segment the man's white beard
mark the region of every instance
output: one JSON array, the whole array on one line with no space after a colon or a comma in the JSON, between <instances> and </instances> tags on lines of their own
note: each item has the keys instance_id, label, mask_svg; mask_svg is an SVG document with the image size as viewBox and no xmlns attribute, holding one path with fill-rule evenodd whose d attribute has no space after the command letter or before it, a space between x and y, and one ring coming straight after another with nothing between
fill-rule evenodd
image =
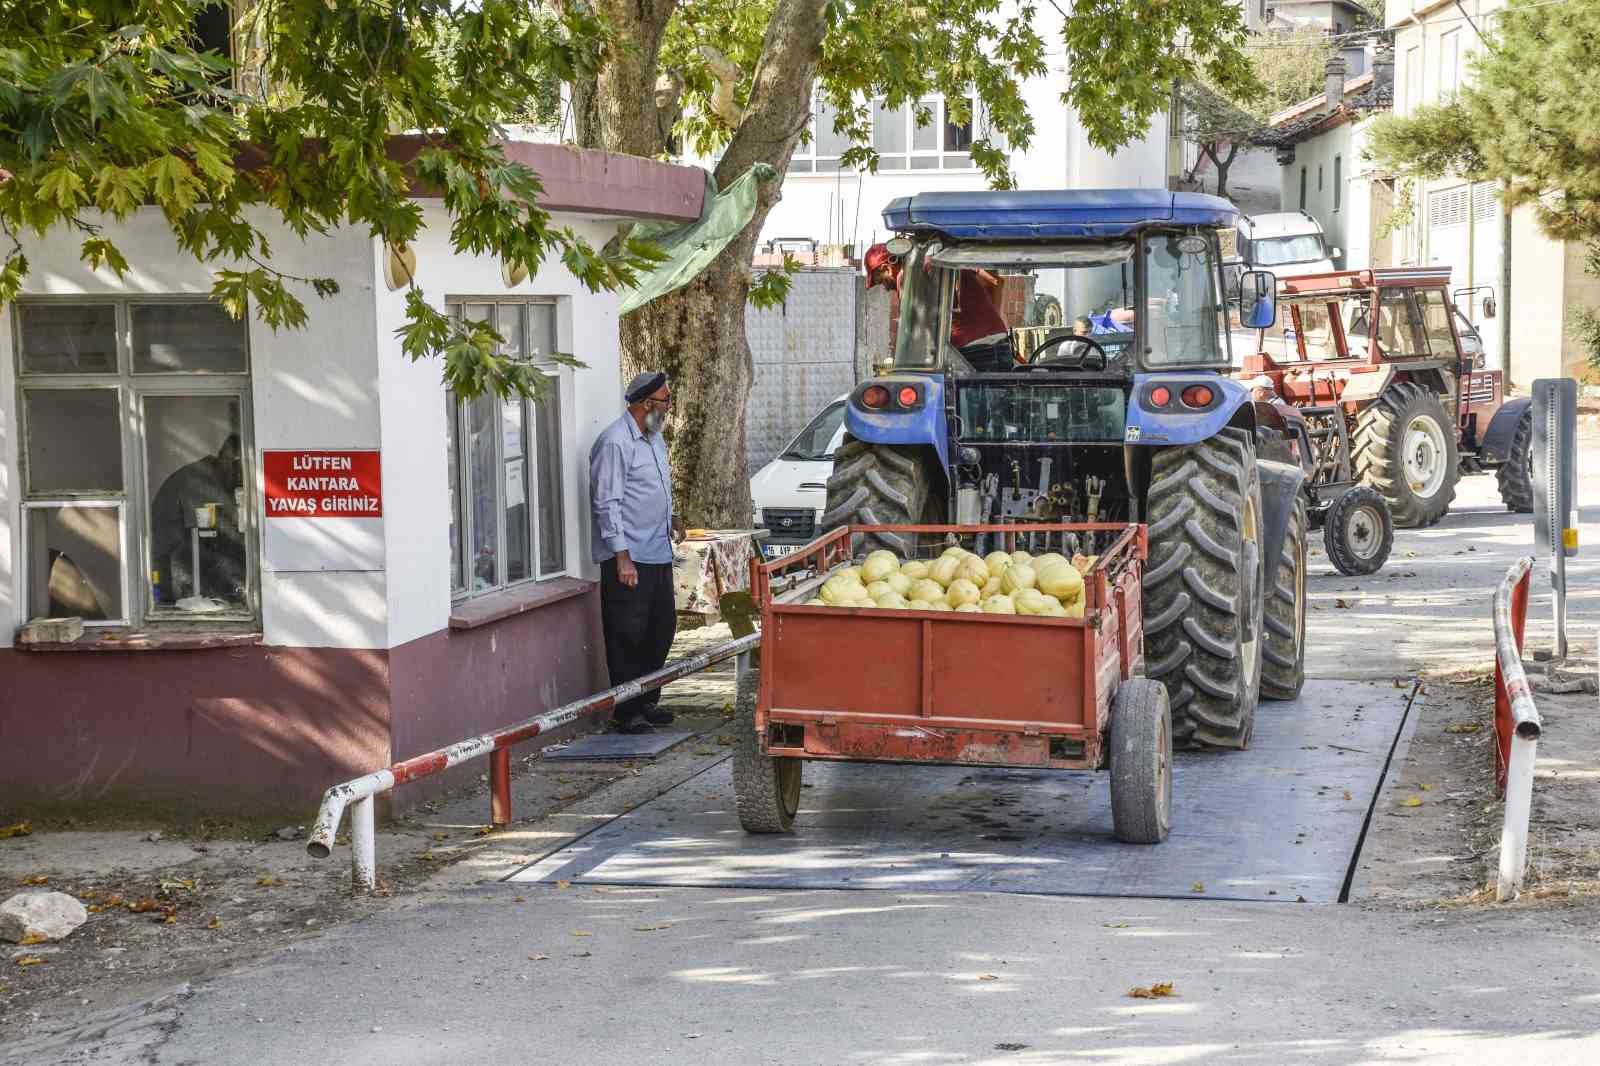
<instances>
[{"instance_id":1,"label":"man's white beard","mask_svg":"<svg viewBox=\"0 0 1600 1066\"><path fill-rule=\"evenodd\" d=\"M651 411L646 414L644 421L644 425L646 432L653 435L661 433L667 419L665 413L658 411Z\"/></svg>"}]
</instances>

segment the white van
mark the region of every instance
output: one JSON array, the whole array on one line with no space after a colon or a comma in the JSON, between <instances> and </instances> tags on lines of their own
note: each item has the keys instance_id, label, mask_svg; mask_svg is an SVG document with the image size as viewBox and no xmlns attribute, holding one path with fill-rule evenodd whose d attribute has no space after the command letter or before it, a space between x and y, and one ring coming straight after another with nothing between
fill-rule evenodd
<instances>
[{"instance_id":1,"label":"white van","mask_svg":"<svg viewBox=\"0 0 1600 1066\"><path fill-rule=\"evenodd\" d=\"M1270 270L1280 277L1331 272L1338 268L1333 261L1344 255L1340 248L1327 248L1323 227L1315 218L1302 210L1239 217L1236 226L1236 252L1244 270Z\"/></svg>"},{"instance_id":2,"label":"white van","mask_svg":"<svg viewBox=\"0 0 1600 1066\"><path fill-rule=\"evenodd\" d=\"M833 455L843 439L846 396L840 396L825 407L774 460L766 465L751 478L750 487L754 510L754 526L770 530L765 552L769 557L789 553L815 538L826 501L826 483L833 466Z\"/></svg>"}]
</instances>

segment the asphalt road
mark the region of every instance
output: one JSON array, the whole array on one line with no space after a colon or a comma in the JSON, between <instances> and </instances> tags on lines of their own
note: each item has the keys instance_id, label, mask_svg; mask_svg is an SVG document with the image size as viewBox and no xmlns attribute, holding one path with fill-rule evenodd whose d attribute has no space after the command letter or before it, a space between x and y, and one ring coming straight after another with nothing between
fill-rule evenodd
<instances>
[{"instance_id":1,"label":"asphalt road","mask_svg":"<svg viewBox=\"0 0 1600 1066\"><path fill-rule=\"evenodd\" d=\"M833 892L497 884L456 890L424 906L402 906L162 1000L89 1019L81 1027L0 1050L5 1061L206 1064L553 1062L566 1064L705 1063L1043 1064L1048 1063L1575 1063L1600 1061L1600 947L1582 911L1532 908L1403 911L1314 904L1054 897L976 893ZM1455 512L1435 529L1401 533L1386 571L1358 581L1336 575L1320 555L1312 561L1309 672L1313 678L1375 678L1483 667L1490 660L1489 595L1510 561L1532 549L1531 520L1502 510L1490 476L1465 479ZM1600 614L1600 487L1580 486L1585 551L1571 566L1573 633L1590 655ZM1541 571L1536 577L1529 643L1549 644L1549 601ZM1139 999L1129 991L1169 982L1172 995ZM1595 469L1600 448L1586 440L1580 469Z\"/></svg>"}]
</instances>

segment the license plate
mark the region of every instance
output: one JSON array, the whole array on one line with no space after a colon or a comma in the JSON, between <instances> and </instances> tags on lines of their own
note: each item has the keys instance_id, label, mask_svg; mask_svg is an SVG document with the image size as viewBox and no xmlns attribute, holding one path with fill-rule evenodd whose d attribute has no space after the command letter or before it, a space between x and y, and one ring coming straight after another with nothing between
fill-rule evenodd
<instances>
[{"instance_id":1,"label":"license plate","mask_svg":"<svg viewBox=\"0 0 1600 1066\"><path fill-rule=\"evenodd\" d=\"M772 558L778 557L790 554L802 547L801 545L766 545L765 550L767 557Z\"/></svg>"}]
</instances>

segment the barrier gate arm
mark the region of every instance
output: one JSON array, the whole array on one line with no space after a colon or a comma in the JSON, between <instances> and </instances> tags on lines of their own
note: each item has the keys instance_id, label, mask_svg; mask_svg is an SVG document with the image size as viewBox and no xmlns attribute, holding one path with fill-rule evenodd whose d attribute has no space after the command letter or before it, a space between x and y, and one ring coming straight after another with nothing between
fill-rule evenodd
<instances>
[{"instance_id":1,"label":"barrier gate arm","mask_svg":"<svg viewBox=\"0 0 1600 1066\"><path fill-rule=\"evenodd\" d=\"M1495 688L1496 698L1497 769L1502 776L1505 800L1496 890L1496 901L1513 900L1522 888L1526 872L1528 836L1537 748L1543 726L1523 669L1521 655L1532 557L1517 559L1501 581L1493 597L1493 620L1496 654Z\"/></svg>"},{"instance_id":2,"label":"barrier gate arm","mask_svg":"<svg viewBox=\"0 0 1600 1066\"><path fill-rule=\"evenodd\" d=\"M485 754L491 757L491 822L501 828L511 821L509 748L583 717L607 712L622 702L759 647L761 633L753 632L723 643L697 655L670 663L657 671L498 730L476 736L330 787L324 795L305 849L314 859L330 856L346 808L350 806L353 882L358 887L369 891L376 886L375 824L375 796L420 778L433 775Z\"/></svg>"}]
</instances>

